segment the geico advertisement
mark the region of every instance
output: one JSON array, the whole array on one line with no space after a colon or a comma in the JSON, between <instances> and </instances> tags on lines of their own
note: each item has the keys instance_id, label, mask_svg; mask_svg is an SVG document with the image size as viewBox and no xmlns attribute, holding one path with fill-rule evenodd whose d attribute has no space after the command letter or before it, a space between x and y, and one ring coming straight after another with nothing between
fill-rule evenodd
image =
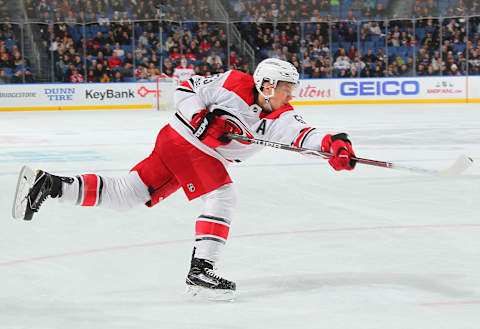
<instances>
[{"instance_id":1,"label":"geico advertisement","mask_svg":"<svg viewBox=\"0 0 480 329\"><path fill-rule=\"evenodd\" d=\"M56 106L104 104L154 104L156 100L156 83L152 82L140 82L136 83L97 83L91 84L87 83L69 84L30 84L0 85L0 95L1 107L42 106Z\"/></svg>"},{"instance_id":2,"label":"geico advertisement","mask_svg":"<svg viewBox=\"0 0 480 329\"><path fill-rule=\"evenodd\" d=\"M378 78L372 79L368 78L352 79L315 79L301 80L295 95L293 102L314 101L353 100L400 99L432 99L465 98L466 94L467 82L465 77L430 77L426 78L416 77L410 77L406 78Z\"/></svg>"}]
</instances>

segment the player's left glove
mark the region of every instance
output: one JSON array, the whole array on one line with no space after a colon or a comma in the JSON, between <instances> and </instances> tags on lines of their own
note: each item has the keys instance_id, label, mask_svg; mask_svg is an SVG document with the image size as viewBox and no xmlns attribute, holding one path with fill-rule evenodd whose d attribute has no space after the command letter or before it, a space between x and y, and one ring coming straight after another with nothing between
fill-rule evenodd
<instances>
[{"instance_id":1,"label":"player's left glove","mask_svg":"<svg viewBox=\"0 0 480 329\"><path fill-rule=\"evenodd\" d=\"M322 140L321 151L326 152L332 153L333 155L328 161L331 166L337 171L342 170L353 170L357 162L351 158L355 156L355 154L350 141L346 133L340 133L335 135L328 134L324 136Z\"/></svg>"}]
</instances>

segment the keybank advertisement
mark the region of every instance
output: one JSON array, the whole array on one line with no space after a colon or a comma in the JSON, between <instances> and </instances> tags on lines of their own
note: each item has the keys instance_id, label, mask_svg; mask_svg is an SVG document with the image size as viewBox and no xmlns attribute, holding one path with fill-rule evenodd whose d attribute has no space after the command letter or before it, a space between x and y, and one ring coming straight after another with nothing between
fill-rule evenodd
<instances>
[{"instance_id":1,"label":"keybank advertisement","mask_svg":"<svg viewBox=\"0 0 480 329\"><path fill-rule=\"evenodd\" d=\"M105 108L135 108L135 106L142 108L148 108L156 104L156 82L139 82L137 83L104 83L40 84L20 84L0 85L0 108L22 108L20 107L32 108L41 107L47 109L58 107L58 109ZM160 90L160 98L172 97L173 86L166 84L162 84Z\"/></svg>"},{"instance_id":2,"label":"keybank advertisement","mask_svg":"<svg viewBox=\"0 0 480 329\"><path fill-rule=\"evenodd\" d=\"M305 102L312 102L316 103L320 102L351 101L370 101L393 101L397 100L401 102L405 100L453 100L466 101L467 93L467 81L466 77L431 77L427 78L411 77L404 78L384 78L338 79L311 79L301 80L292 104L301 104ZM471 83L473 78L469 78Z\"/></svg>"}]
</instances>

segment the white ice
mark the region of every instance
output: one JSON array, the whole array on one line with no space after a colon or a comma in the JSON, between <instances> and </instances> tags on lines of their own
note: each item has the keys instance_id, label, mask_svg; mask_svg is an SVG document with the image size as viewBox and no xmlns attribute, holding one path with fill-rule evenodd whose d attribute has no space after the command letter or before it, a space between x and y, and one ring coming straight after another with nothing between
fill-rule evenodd
<instances>
[{"instance_id":1,"label":"white ice","mask_svg":"<svg viewBox=\"0 0 480 329\"><path fill-rule=\"evenodd\" d=\"M152 209L142 206L126 212L68 206L49 199L30 223L11 219L11 206L18 172L23 164L64 175L94 172L107 176L122 175L150 153L158 130L171 118L173 112L130 111L0 112L0 329L70 329L151 328L195 329L272 328L451 329L480 328L480 108L479 104L431 105L391 105L297 107L304 120L326 132L349 132L358 156L434 169L445 169L463 152L477 162L459 178L447 179L360 165L353 172L334 172L322 159L313 159L277 149L266 149L247 162L231 167L231 175L241 196L222 260L218 264L220 274L237 282L238 296L234 302L227 303L191 301L183 295L194 233L194 220L201 210L201 200L189 203L181 190Z\"/></svg>"}]
</instances>

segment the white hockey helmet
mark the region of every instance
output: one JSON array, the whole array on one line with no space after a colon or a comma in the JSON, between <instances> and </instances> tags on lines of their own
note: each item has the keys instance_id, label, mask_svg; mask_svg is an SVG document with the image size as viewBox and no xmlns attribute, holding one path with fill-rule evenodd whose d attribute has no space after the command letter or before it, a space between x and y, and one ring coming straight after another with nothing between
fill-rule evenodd
<instances>
[{"instance_id":1,"label":"white hockey helmet","mask_svg":"<svg viewBox=\"0 0 480 329\"><path fill-rule=\"evenodd\" d=\"M259 93L267 100L274 95L274 91L269 97L262 92L263 86L265 82L272 84L275 89L279 81L284 81L292 83L297 87L299 80L299 74L296 68L290 63L279 59L273 58L269 58L260 62L256 68L253 76L256 88Z\"/></svg>"}]
</instances>

